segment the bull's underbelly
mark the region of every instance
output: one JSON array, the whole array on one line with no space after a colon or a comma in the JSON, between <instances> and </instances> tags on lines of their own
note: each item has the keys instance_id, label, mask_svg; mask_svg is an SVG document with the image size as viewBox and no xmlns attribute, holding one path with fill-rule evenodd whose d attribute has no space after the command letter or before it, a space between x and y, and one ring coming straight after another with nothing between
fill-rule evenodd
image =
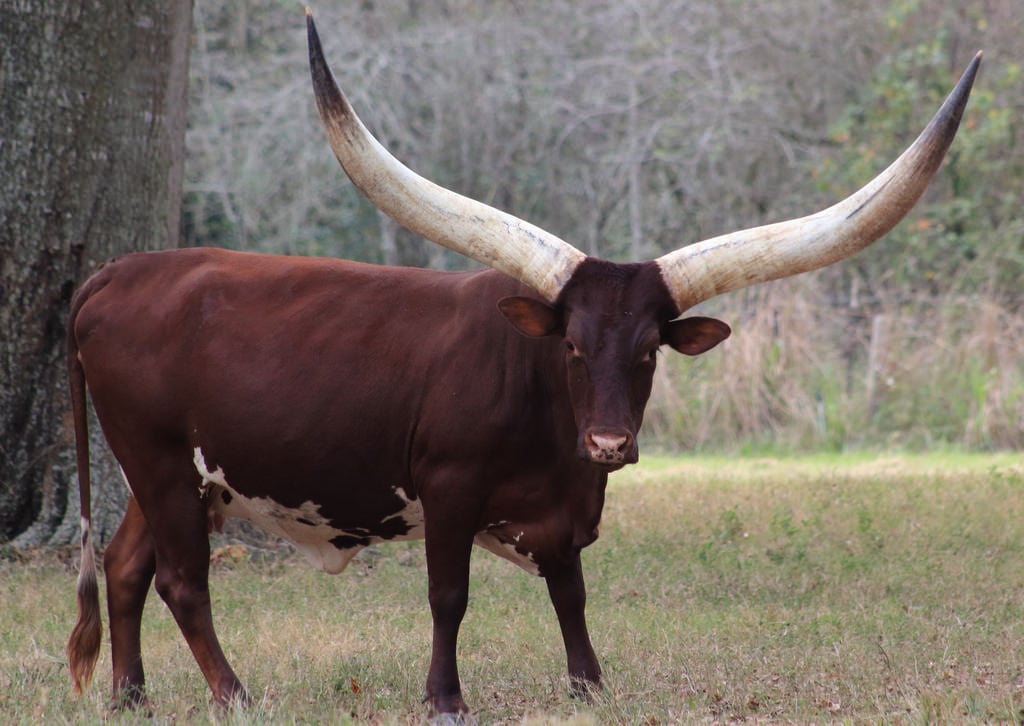
<instances>
[{"instance_id":1,"label":"bull's underbelly","mask_svg":"<svg viewBox=\"0 0 1024 726\"><path fill-rule=\"evenodd\" d=\"M286 506L269 497L250 497L241 493L230 484L221 468L209 469L199 447L194 450L194 465L202 478L201 493L209 502L209 515L212 522L222 522L228 518L243 519L274 535L291 542L313 566L331 574L341 573L357 553L366 547L383 542L424 539L424 509L419 499L410 499L401 487L396 486L391 490L400 506L376 522L368 522L363 526L339 527L321 512L321 504L308 499L298 507ZM516 564L532 574L540 574L532 552L520 546L525 531L517 531L506 520L493 524L477 533L474 540L476 544Z\"/></svg>"}]
</instances>

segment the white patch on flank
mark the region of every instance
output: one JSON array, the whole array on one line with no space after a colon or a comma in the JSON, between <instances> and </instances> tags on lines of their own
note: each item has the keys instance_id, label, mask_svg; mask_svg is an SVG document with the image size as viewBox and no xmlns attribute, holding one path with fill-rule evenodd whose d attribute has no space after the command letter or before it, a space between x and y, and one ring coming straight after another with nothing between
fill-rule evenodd
<instances>
[{"instance_id":1,"label":"white patch on flank","mask_svg":"<svg viewBox=\"0 0 1024 726\"><path fill-rule=\"evenodd\" d=\"M515 542L507 542L502 540L494 534L487 530L477 533L474 539L475 544L517 565L529 573L535 575L540 575L539 567L535 561L532 553L522 553L516 548L516 544L523 535L522 531L514 538Z\"/></svg>"},{"instance_id":2,"label":"white patch on flank","mask_svg":"<svg viewBox=\"0 0 1024 726\"><path fill-rule=\"evenodd\" d=\"M200 448L195 446L193 460L195 467L202 478L202 481L199 487L200 496L206 496L211 486L216 485L227 487L226 479L223 471L221 467L217 467L213 472L210 472Z\"/></svg>"},{"instance_id":3,"label":"white patch on flank","mask_svg":"<svg viewBox=\"0 0 1024 726\"><path fill-rule=\"evenodd\" d=\"M370 534L369 529L357 528L345 530L336 527L320 513L321 505L307 499L297 508L285 506L268 497L248 497L241 494L228 483L226 474L221 467L210 469L199 446L194 448L193 463L202 480L199 489L200 495L209 498L210 509L226 518L237 518L249 521L268 532L292 542L313 566L331 574L337 574L344 570L354 556L367 545L386 541L415 540L424 538L424 513L421 500L409 498L400 486L392 487L393 494L403 502L402 508L382 519L380 525L399 519L408 532L386 540ZM490 530L510 523L502 519L477 534L474 539L475 544L517 565L531 574L539 575L540 571L532 553L520 551L517 547L525 533L521 530L509 540L498 536ZM347 537L366 541L366 544L354 544L341 550L331 541L339 537Z\"/></svg>"},{"instance_id":4,"label":"white patch on flank","mask_svg":"<svg viewBox=\"0 0 1024 726\"><path fill-rule=\"evenodd\" d=\"M425 530L424 524L425 520L421 502L417 499L410 499L400 487L394 486L392 492L404 502L404 507L397 512L384 518L381 524L397 518L401 519L408 529L406 534L396 538L396 540L412 540L423 539Z\"/></svg>"},{"instance_id":5,"label":"white patch on flank","mask_svg":"<svg viewBox=\"0 0 1024 726\"><path fill-rule=\"evenodd\" d=\"M225 484L221 489L231 495L229 503L225 504L220 491L214 491L210 504L225 516L246 519L269 532L292 542L313 566L331 574L337 574L344 570L350 561L364 546L354 545L346 549L338 549L330 540L343 536L364 537L364 533L346 531L332 526L329 520L320 514L320 505L306 500L297 509L284 506L268 497L245 497L229 486Z\"/></svg>"},{"instance_id":6,"label":"white patch on flank","mask_svg":"<svg viewBox=\"0 0 1024 726\"><path fill-rule=\"evenodd\" d=\"M230 485L221 466L210 471L200 448L196 447L194 451L195 468L202 478L200 495L209 495L210 508L226 518L237 518L249 521L268 532L291 542L313 566L331 574L337 574L344 570L354 556L367 545L358 543L341 550L331 542L337 537L349 537L364 540L370 545L384 540L379 537L371 536L368 529L356 528L349 530L339 529L320 513L321 505L309 500L305 501L297 508L285 506L268 497L248 497L241 494ZM424 531L422 506L419 501L409 499L398 486L392 490L406 504L401 510L384 518L381 523L400 518L408 528L408 532L392 539L397 540L421 539Z\"/></svg>"}]
</instances>

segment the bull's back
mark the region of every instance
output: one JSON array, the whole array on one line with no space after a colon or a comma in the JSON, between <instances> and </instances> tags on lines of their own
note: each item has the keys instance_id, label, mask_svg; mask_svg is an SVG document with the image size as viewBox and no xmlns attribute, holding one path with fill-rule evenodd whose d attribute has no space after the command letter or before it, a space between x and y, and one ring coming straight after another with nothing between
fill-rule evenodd
<instances>
[{"instance_id":1,"label":"bull's back","mask_svg":"<svg viewBox=\"0 0 1024 726\"><path fill-rule=\"evenodd\" d=\"M429 349L436 348L440 329L451 335L452 286L444 273L372 266L334 260L279 257L196 249L134 255L106 265L83 289L84 299L73 326L94 397L119 399L125 409L157 408L163 426L198 427L206 419L258 434L258 419L272 417L278 439L305 438L327 424L342 425L341 408L361 410L364 428L378 411L381 418L394 423L397 408L416 406L417 390L433 363Z\"/></svg>"}]
</instances>

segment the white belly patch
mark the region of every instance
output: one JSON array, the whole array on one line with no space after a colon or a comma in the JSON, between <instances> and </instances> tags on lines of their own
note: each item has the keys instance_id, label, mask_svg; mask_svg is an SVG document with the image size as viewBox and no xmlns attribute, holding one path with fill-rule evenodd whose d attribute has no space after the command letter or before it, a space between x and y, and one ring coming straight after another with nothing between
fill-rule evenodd
<instances>
[{"instance_id":1,"label":"white belly patch","mask_svg":"<svg viewBox=\"0 0 1024 726\"><path fill-rule=\"evenodd\" d=\"M209 497L210 509L226 518L237 518L249 521L270 533L290 541L303 554L312 565L330 574L340 573L361 549L376 542L423 539L424 533L422 507L419 500L409 499L399 486L392 490L405 504L403 508L383 518L381 524L405 532L386 539L373 535L367 529L357 528L346 530L335 527L320 511L320 504L307 500L297 508L285 506L268 497L248 497L241 494L229 484L221 467L210 471L200 448L194 450L194 465L201 477L200 495Z\"/></svg>"},{"instance_id":2,"label":"white belly patch","mask_svg":"<svg viewBox=\"0 0 1024 726\"><path fill-rule=\"evenodd\" d=\"M477 534L474 539L475 544L517 565L532 575L540 575L539 567L531 553L521 553L513 542L505 542L489 531L484 531Z\"/></svg>"},{"instance_id":3,"label":"white belly patch","mask_svg":"<svg viewBox=\"0 0 1024 726\"><path fill-rule=\"evenodd\" d=\"M194 447L193 463L202 480L198 494L209 500L210 511L224 518L236 518L249 521L268 532L291 542L314 567L331 574L341 573L357 553L367 546L384 541L415 540L424 538L424 513L420 500L408 498L401 487L393 486L393 493L405 504L401 509L384 517L380 522L384 530L399 533L394 536L381 537L364 528L340 529L320 512L321 505L307 499L298 508L285 506L268 497L248 497L241 494L229 484L222 468L209 469L200 447ZM519 551L517 545L521 533L510 541L497 535L488 528L478 533L473 540L475 544L517 565L533 575L539 575L539 568L532 554ZM509 524L503 521L493 526Z\"/></svg>"}]
</instances>

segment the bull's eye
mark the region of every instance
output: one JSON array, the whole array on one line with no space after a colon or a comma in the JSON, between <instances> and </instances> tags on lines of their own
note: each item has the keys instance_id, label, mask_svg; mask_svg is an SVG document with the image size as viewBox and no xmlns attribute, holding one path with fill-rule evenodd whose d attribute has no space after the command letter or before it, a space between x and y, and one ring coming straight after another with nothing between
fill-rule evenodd
<instances>
[{"instance_id":1,"label":"bull's eye","mask_svg":"<svg viewBox=\"0 0 1024 726\"><path fill-rule=\"evenodd\" d=\"M647 351L641 359L643 363L652 363L656 361L658 350L657 346Z\"/></svg>"},{"instance_id":2,"label":"bull's eye","mask_svg":"<svg viewBox=\"0 0 1024 726\"><path fill-rule=\"evenodd\" d=\"M566 340L565 343L566 350L571 354L575 354L576 350L576 346L570 341Z\"/></svg>"}]
</instances>

